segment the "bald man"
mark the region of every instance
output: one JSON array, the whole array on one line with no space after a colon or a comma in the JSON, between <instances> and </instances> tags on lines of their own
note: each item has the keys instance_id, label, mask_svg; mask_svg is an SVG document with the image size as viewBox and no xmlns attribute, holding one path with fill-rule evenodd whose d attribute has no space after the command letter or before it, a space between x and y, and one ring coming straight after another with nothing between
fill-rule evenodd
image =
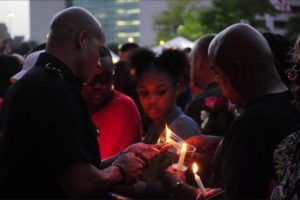
<instances>
[{"instance_id":1,"label":"bald man","mask_svg":"<svg viewBox=\"0 0 300 200\"><path fill-rule=\"evenodd\" d=\"M262 34L252 27L244 24L235 24L230 26L215 36L209 46L208 53L208 59L223 94L240 107L244 108L244 112L235 120L226 132L224 137L220 144L218 138L210 136L201 136L190 138L186 141L195 145L198 151L204 155L216 149L214 155L212 167L213 171L210 183L205 185L209 187L225 189L229 199L267 199L273 186L272 177L274 171L272 162L274 149L286 136L295 131L299 122L296 112L290 103L292 99L291 95L286 87L281 80L273 62L271 49ZM177 193L184 193L182 186Z\"/></svg>"},{"instance_id":2,"label":"bald man","mask_svg":"<svg viewBox=\"0 0 300 200\"><path fill-rule=\"evenodd\" d=\"M274 149L279 143L284 138L292 132L296 130L296 125L299 121L296 116L290 104L292 99L288 90L281 80L272 59L272 54L271 50L262 34L252 27L244 24L234 24L221 32L214 38L209 47L208 54L209 61L215 74L217 82L220 86L222 93L229 98L232 102L246 109L244 113L233 123L226 133L223 141L217 150L215 157L215 162L214 177L211 186L225 188L230 198L267 199L273 171L272 166L272 157Z\"/></svg>"},{"instance_id":3,"label":"bald man","mask_svg":"<svg viewBox=\"0 0 300 200\"><path fill-rule=\"evenodd\" d=\"M8 91L7 95L4 99L0 122L1 134L1 152L2 160L0 173L0 198L74 198L101 197L113 186L119 183L134 181L140 174L146 160L151 158L158 154L158 150L150 146L139 144L132 146L123 154L108 161L101 163L101 168L108 167L100 171L100 158L97 137L98 133L92 122L80 93L81 83L90 80L95 73L101 57L100 49L104 44L105 39L101 25L87 10L77 7L72 7L62 11L55 15L51 23L50 30L45 52L40 55L34 67ZM138 153L144 160L134 155Z\"/></svg>"},{"instance_id":4,"label":"bald man","mask_svg":"<svg viewBox=\"0 0 300 200\"><path fill-rule=\"evenodd\" d=\"M216 35L214 34L209 34L201 37L196 41L194 46L190 55L191 65L191 79L193 82L193 84L203 90L200 94L195 97L185 108L185 114L193 118L199 125L201 127L202 122L200 118L201 112L204 108L204 102L205 98L210 97L218 97L223 96L218 85L215 81L215 77L213 72L210 67L208 60L208 48L210 43ZM225 132L220 130L222 129L217 129L221 131L208 133L210 134L214 134L223 136Z\"/></svg>"}]
</instances>

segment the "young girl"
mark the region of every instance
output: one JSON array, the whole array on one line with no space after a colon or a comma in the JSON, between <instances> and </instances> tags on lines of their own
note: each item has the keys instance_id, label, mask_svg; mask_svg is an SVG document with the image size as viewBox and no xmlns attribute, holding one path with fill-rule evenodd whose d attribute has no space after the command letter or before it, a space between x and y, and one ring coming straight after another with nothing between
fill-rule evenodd
<instances>
[{"instance_id":1,"label":"young girl","mask_svg":"<svg viewBox=\"0 0 300 200\"><path fill-rule=\"evenodd\" d=\"M188 63L188 59L184 53L177 50L164 50L161 55L157 57L155 55L151 50L145 49L139 49L131 57L131 64L136 68L137 82L137 89L140 102L146 114L153 122L146 134L144 140L145 143L156 143L160 135L164 130L166 123L171 130L183 139L185 139L191 136L196 135L201 133L199 126L189 117L184 114L179 107L176 106L176 97L180 83L180 77L183 71L183 67Z\"/></svg>"}]
</instances>

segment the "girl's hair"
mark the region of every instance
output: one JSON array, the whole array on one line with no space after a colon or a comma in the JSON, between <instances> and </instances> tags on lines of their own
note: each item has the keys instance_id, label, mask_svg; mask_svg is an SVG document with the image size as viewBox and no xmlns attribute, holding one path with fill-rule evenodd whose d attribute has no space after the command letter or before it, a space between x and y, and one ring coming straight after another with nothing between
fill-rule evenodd
<instances>
[{"instance_id":1,"label":"girl's hair","mask_svg":"<svg viewBox=\"0 0 300 200\"><path fill-rule=\"evenodd\" d=\"M132 65L136 71L137 79L139 79L141 75L145 72L154 71L152 70L167 73L172 79L175 84L181 80L186 81L190 79L185 77L189 72L189 62L187 57L185 53L179 50L168 49L163 51L160 55L156 56L153 51L146 48L140 48L132 53L129 59Z\"/></svg>"}]
</instances>

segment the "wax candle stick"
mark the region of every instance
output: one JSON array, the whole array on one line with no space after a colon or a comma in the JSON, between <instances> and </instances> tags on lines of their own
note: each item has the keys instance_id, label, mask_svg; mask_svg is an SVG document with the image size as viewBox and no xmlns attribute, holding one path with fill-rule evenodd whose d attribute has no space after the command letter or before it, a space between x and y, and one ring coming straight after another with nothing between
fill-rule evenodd
<instances>
[{"instance_id":1,"label":"wax candle stick","mask_svg":"<svg viewBox=\"0 0 300 200\"><path fill-rule=\"evenodd\" d=\"M182 145L179 158L177 166L177 170L180 171L181 171L183 167L184 161L186 155L187 147L186 143L182 143Z\"/></svg>"},{"instance_id":2,"label":"wax candle stick","mask_svg":"<svg viewBox=\"0 0 300 200\"><path fill-rule=\"evenodd\" d=\"M199 175L197 174L198 168L197 164L195 163L193 163L193 170L195 182L197 183L198 187L199 188L200 188L201 193L204 194L205 192L206 191L204 186Z\"/></svg>"}]
</instances>

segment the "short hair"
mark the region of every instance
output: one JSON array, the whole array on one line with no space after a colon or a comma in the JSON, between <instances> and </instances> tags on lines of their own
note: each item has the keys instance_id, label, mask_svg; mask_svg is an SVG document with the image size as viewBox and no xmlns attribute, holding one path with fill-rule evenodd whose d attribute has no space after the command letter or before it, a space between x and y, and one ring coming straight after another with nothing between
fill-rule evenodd
<instances>
[{"instance_id":1,"label":"short hair","mask_svg":"<svg viewBox=\"0 0 300 200\"><path fill-rule=\"evenodd\" d=\"M139 46L139 45L135 43L125 43L121 46L120 51L123 52L127 52L140 47Z\"/></svg>"}]
</instances>

